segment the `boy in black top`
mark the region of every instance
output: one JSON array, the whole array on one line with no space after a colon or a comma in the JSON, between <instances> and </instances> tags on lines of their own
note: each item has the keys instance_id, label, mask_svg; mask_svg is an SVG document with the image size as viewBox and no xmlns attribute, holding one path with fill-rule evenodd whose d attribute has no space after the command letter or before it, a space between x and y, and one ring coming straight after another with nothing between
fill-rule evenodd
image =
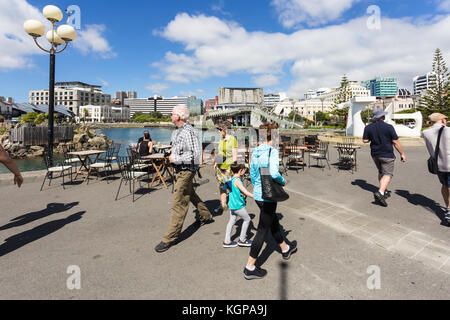
<instances>
[{"instance_id":1,"label":"boy in black top","mask_svg":"<svg viewBox=\"0 0 450 320\"><path fill-rule=\"evenodd\" d=\"M365 128L363 138L364 143L371 143L371 154L379 172L379 179L380 187L378 191L374 193L375 201L381 204L382 206L387 207L386 199L390 196L390 192L387 189L392 179L394 171L394 164L396 158L393 149L394 146L401 155L401 161L406 162L407 161L405 153L404 153L398 137L393 126L384 122L387 113L377 108L374 112L373 122Z\"/></svg>"}]
</instances>

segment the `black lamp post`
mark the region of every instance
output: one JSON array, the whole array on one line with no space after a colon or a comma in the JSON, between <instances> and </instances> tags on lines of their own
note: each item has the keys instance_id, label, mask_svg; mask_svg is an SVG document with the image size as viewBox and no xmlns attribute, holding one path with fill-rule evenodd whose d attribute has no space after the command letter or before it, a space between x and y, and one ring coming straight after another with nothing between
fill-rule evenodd
<instances>
[{"instance_id":1,"label":"black lamp post","mask_svg":"<svg viewBox=\"0 0 450 320\"><path fill-rule=\"evenodd\" d=\"M38 43L37 38L42 37L45 32L45 27L43 23L37 20L27 20L24 24L24 28L27 33L32 36L37 46L44 51L50 54L49 87L49 99L48 122L48 149L49 165L53 167L53 155L54 133L54 103L55 69L55 55L65 50L69 42L70 42L76 39L76 30L71 26L66 24L59 26L55 24L63 19L63 15L61 11L58 7L51 5L47 5L43 10L43 14L52 24L51 30L47 32L46 37L51 45L49 50L45 49ZM64 47L60 50L57 49L58 46L64 44ZM70 18L70 13L68 15Z\"/></svg>"},{"instance_id":2,"label":"black lamp post","mask_svg":"<svg viewBox=\"0 0 450 320\"><path fill-rule=\"evenodd\" d=\"M164 99L160 96L155 95L152 97L148 98L148 101L152 101L153 99L154 103L154 112L157 112L157 102L158 100L162 100Z\"/></svg>"}]
</instances>

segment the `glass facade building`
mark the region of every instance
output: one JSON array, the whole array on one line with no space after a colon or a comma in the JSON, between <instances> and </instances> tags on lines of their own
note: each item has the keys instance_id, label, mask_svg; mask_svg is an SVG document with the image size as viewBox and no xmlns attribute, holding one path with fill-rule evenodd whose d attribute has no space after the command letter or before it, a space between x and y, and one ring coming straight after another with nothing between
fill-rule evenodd
<instances>
[{"instance_id":1,"label":"glass facade building","mask_svg":"<svg viewBox=\"0 0 450 320\"><path fill-rule=\"evenodd\" d=\"M361 85L371 92L371 96L381 97L390 96L396 96L398 93L398 84L396 78L384 77L383 78L379 77L374 79L361 82Z\"/></svg>"}]
</instances>

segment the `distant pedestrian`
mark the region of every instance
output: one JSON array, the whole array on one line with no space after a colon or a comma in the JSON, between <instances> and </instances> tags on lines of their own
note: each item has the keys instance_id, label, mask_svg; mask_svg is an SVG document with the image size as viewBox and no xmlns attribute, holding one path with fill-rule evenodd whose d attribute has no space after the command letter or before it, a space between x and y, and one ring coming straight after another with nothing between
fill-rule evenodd
<instances>
[{"instance_id":1,"label":"distant pedestrian","mask_svg":"<svg viewBox=\"0 0 450 320\"><path fill-rule=\"evenodd\" d=\"M244 278L248 280L265 278L267 271L255 265L257 259L266 238L267 234L270 230L273 237L279 245L281 249L283 259L289 260L292 254L297 251L297 242L293 241L288 245L284 239L278 217L276 212L278 203L262 199L262 188L260 170L261 167L270 167L270 173L273 180L278 183L285 186L287 181L281 175L279 171L279 151L272 146L272 136L276 134L272 131L278 130L276 124L265 124L260 127L260 135L262 130L267 130L267 139L260 144L254 151L251 158L250 174L253 185L253 192L256 203L260 209L260 218L256 234L253 240L247 264L244 270Z\"/></svg>"},{"instance_id":2,"label":"distant pedestrian","mask_svg":"<svg viewBox=\"0 0 450 320\"><path fill-rule=\"evenodd\" d=\"M447 126L447 116L440 113L434 113L428 118L435 124L430 128L423 131L423 136L429 153L432 158L435 158L435 153L437 145L438 137L440 134L441 136L439 147L439 153L437 161L438 167L438 176L439 180L442 185L441 191L445 205L445 218L450 224L450 150L450 130Z\"/></svg>"},{"instance_id":3,"label":"distant pedestrian","mask_svg":"<svg viewBox=\"0 0 450 320\"><path fill-rule=\"evenodd\" d=\"M199 137L193 127L185 122L189 117L189 111L185 105L178 105L173 108L171 117L173 122L177 128L172 135L172 145L171 154L168 158L169 162L173 164L176 172L176 180L172 202L171 216L168 228L162 239L162 242L155 247L156 251L161 253L169 249L176 241L181 233L184 221L189 208L190 201L192 202L199 212L199 220L196 221L200 226L214 222L211 213L196 193L193 186L193 179L198 169L201 158L201 150Z\"/></svg>"},{"instance_id":4,"label":"distant pedestrian","mask_svg":"<svg viewBox=\"0 0 450 320\"><path fill-rule=\"evenodd\" d=\"M224 248L232 248L240 246L243 247L249 247L252 245L252 241L247 239L247 233L251 220L251 218L246 209L246 197L250 197L253 198L253 194L245 188L241 179L242 175L246 172L247 169L244 164L239 164L235 163L230 166L232 176L231 180L227 182L227 184L231 190L229 197L228 206L230 210L230 218L226 229L225 238L223 245ZM231 242L231 235L233 227L239 217L243 219L239 241L235 242Z\"/></svg>"},{"instance_id":5,"label":"distant pedestrian","mask_svg":"<svg viewBox=\"0 0 450 320\"><path fill-rule=\"evenodd\" d=\"M390 192L388 188L394 175L394 166L396 158L394 154L393 147L395 147L400 154L402 162L406 162L407 159L395 130L393 126L384 122L387 112L377 108L373 113L372 123L365 127L363 138L364 143L371 143L371 154L374 162L378 170L379 190L374 193L375 201L385 207L389 206L385 200L390 197Z\"/></svg>"},{"instance_id":6,"label":"distant pedestrian","mask_svg":"<svg viewBox=\"0 0 450 320\"><path fill-rule=\"evenodd\" d=\"M23 182L23 178L19 170L15 161L9 157L8 153L5 151L1 144L0 145L0 162L4 164L14 175L14 184L18 186L20 188Z\"/></svg>"},{"instance_id":7,"label":"distant pedestrian","mask_svg":"<svg viewBox=\"0 0 450 320\"><path fill-rule=\"evenodd\" d=\"M219 183L219 189L221 205L213 211L217 215L223 214L223 211L227 209L227 191L224 186L230 178L230 167L232 163L237 162L238 152L238 141L234 136L230 135L231 123L226 121L219 126L219 130L222 136L222 138L219 142L216 156L214 160L214 168L216 171L216 178Z\"/></svg>"}]
</instances>

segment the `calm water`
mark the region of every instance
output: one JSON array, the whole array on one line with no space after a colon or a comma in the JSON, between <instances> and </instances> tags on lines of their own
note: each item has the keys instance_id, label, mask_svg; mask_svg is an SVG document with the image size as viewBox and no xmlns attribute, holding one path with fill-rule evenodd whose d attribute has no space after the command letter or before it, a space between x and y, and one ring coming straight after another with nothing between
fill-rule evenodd
<instances>
[{"instance_id":1,"label":"calm water","mask_svg":"<svg viewBox=\"0 0 450 320\"><path fill-rule=\"evenodd\" d=\"M161 144L170 144L171 135L173 130L169 129L155 128L113 128L115 129L95 130L99 133L104 134L109 138L122 145L119 155L126 155L126 149L130 144L134 143L136 144L139 138L142 137L145 130L149 131L153 141L157 142L161 142ZM45 166L42 158L37 158L33 159L29 159L15 160L21 172L40 170L44 170ZM8 173L9 171L4 165L0 164L0 173ZM61 159L58 155L54 155L57 161Z\"/></svg>"}]
</instances>

